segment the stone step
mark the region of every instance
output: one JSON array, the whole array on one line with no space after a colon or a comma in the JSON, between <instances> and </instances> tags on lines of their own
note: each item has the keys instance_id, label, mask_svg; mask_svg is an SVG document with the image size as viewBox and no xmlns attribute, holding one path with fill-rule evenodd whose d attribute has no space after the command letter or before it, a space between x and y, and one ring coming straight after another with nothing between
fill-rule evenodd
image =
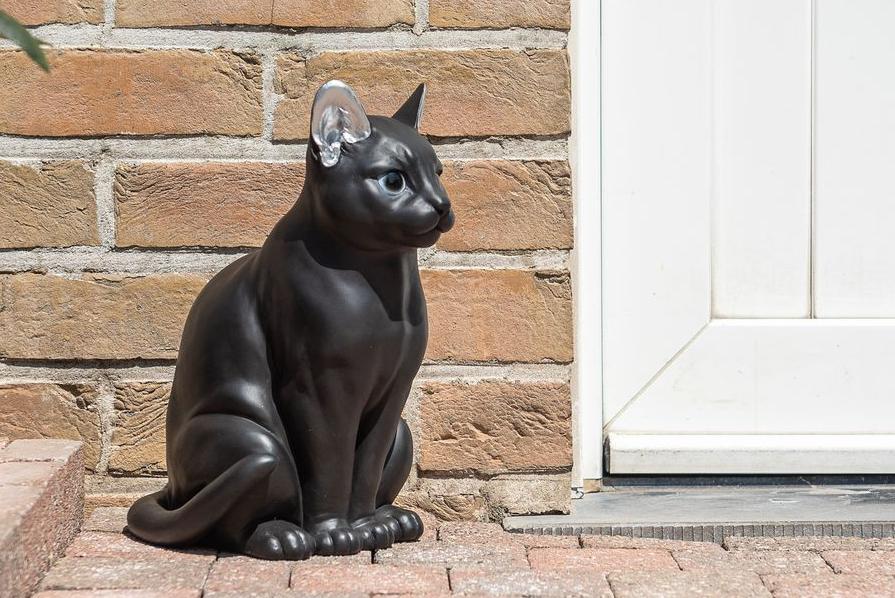
<instances>
[{"instance_id":1,"label":"stone step","mask_svg":"<svg viewBox=\"0 0 895 598\"><path fill-rule=\"evenodd\" d=\"M30 440L0 441L0 597L13 598L29 596L54 561L61 556L80 528L84 510L84 462L81 442L66 440L43 440Z\"/></svg>"},{"instance_id":2,"label":"stone step","mask_svg":"<svg viewBox=\"0 0 895 598\"><path fill-rule=\"evenodd\" d=\"M530 516L507 517L503 523L507 531L556 535L605 535L714 542L719 543L730 537L845 536L867 538L895 537L895 484L881 484L832 484L816 485L615 487L574 500L570 515Z\"/></svg>"}]
</instances>

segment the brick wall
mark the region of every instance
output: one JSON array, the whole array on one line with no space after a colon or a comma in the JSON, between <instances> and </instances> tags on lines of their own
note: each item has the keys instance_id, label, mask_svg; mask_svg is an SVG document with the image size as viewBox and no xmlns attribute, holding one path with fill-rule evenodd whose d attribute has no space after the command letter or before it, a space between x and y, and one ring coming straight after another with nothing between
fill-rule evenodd
<instances>
[{"instance_id":1,"label":"brick wall","mask_svg":"<svg viewBox=\"0 0 895 598\"><path fill-rule=\"evenodd\" d=\"M572 206L567 149L570 109L567 39L569 0L195 0L0 0L0 7L30 25L50 44L51 74L44 74L7 43L0 48L0 436L82 438L86 443L89 504L127 504L138 494L160 486L164 473L164 413L183 320L196 293L214 272L263 241L266 232L295 199L303 178L310 101L319 83L341 77L355 87L370 113L390 114L421 80L430 84L422 130L435 142L446 167L443 179L456 207L458 226L433 249L421 253L424 284L430 305L431 337L427 358L406 409L416 440L418 465L401 500L448 518L482 518L506 512L542 512L567 508L570 482L572 317L569 253L572 241Z\"/></svg>"}]
</instances>

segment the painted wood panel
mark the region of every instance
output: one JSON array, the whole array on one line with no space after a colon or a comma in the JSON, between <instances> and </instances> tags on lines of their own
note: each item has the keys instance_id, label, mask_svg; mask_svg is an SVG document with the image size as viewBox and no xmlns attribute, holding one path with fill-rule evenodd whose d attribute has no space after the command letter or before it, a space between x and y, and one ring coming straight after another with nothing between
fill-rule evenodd
<instances>
[{"instance_id":1,"label":"painted wood panel","mask_svg":"<svg viewBox=\"0 0 895 598\"><path fill-rule=\"evenodd\" d=\"M810 316L811 178L811 0L715 0L713 24L714 39L713 94L713 312L716 317L806 317Z\"/></svg>"},{"instance_id":2,"label":"painted wood panel","mask_svg":"<svg viewBox=\"0 0 895 598\"><path fill-rule=\"evenodd\" d=\"M710 5L709 0L603 0L602 149L604 419L608 422L708 320L710 311L709 201L710 197Z\"/></svg>"},{"instance_id":3,"label":"painted wood panel","mask_svg":"<svg viewBox=\"0 0 895 598\"><path fill-rule=\"evenodd\" d=\"M815 297L817 317L895 317L895 3L890 0L816 0L816 143L815 152L816 268Z\"/></svg>"},{"instance_id":4,"label":"painted wood panel","mask_svg":"<svg viewBox=\"0 0 895 598\"><path fill-rule=\"evenodd\" d=\"M895 434L895 379L890 374L895 358L895 320L792 320L715 320L610 427L610 432L663 434Z\"/></svg>"}]
</instances>

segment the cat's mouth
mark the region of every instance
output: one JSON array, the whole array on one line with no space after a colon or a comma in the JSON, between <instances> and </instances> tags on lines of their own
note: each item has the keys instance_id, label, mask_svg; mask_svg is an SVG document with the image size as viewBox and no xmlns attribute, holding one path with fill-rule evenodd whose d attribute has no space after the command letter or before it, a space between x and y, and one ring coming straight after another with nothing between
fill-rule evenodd
<instances>
[{"instance_id":1,"label":"cat's mouth","mask_svg":"<svg viewBox=\"0 0 895 598\"><path fill-rule=\"evenodd\" d=\"M451 230L454 224L455 220L454 211L449 211L441 217L435 227L435 230L437 230L441 233L446 233Z\"/></svg>"}]
</instances>

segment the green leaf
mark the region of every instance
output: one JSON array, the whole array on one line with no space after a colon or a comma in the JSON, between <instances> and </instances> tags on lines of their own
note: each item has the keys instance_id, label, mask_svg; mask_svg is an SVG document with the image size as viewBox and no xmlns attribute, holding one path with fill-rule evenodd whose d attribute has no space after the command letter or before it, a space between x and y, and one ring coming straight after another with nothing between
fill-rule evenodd
<instances>
[{"instance_id":1,"label":"green leaf","mask_svg":"<svg viewBox=\"0 0 895 598\"><path fill-rule=\"evenodd\" d=\"M31 35L27 29L26 29L14 19L4 12L0 10L0 37L6 38L12 41L23 49L28 56L44 70L48 72L50 67L46 57L41 47L42 42Z\"/></svg>"}]
</instances>

